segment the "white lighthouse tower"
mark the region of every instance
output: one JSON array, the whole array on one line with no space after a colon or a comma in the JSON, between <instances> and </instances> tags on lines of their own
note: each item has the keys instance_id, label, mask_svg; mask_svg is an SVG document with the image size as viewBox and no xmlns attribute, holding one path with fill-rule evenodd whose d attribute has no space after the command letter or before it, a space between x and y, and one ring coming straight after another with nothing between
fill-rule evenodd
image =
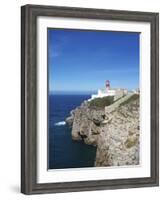
<instances>
[{"instance_id":1,"label":"white lighthouse tower","mask_svg":"<svg viewBox=\"0 0 163 200\"><path fill-rule=\"evenodd\" d=\"M89 99L89 101L96 98L102 98L108 96L115 96L116 94L117 89L116 91L116 89L112 89L110 83L109 79L108 81L107 79L105 82L105 88L103 89L98 89L98 90L97 94L93 94L91 95L91 99Z\"/></svg>"},{"instance_id":2,"label":"white lighthouse tower","mask_svg":"<svg viewBox=\"0 0 163 200\"><path fill-rule=\"evenodd\" d=\"M110 81L108 80L106 80L105 85L107 93L110 89Z\"/></svg>"}]
</instances>

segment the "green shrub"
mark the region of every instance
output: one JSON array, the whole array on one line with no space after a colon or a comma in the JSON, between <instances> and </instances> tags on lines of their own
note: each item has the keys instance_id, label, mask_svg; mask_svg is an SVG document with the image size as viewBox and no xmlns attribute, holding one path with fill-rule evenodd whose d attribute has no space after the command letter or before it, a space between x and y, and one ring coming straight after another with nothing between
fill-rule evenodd
<instances>
[{"instance_id":1,"label":"green shrub","mask_svg":"<svg viewBox=\"0 0 163 200\"><path fill-rule=\"evenodd\" d=\"M103 107L108 106L111 105L114 101L114 96L105 96L107 97L97 98L96 98L90 101L89 103L90 107L94 107L105 108Z\"/></svg>"}]
</instances>

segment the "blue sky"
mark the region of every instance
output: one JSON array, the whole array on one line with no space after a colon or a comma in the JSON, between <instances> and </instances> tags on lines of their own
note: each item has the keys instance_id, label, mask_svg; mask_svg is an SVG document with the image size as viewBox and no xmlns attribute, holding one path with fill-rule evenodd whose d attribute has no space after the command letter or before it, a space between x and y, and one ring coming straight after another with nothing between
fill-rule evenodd
<instances>
[{"instance_id":1,"label":"blue sky","mask_svg":"<svg viewBox=\"0 0 163 200\"><path fill-rule=\"evenodd\" d=\"M100 31L85 31L65 29L48 29L48 56L49 78L49 92L77 92L95 91L99 88L103 88L106 80L110 80L111 86L115 88L119 87L131 89L139 87L139 33L118 32Z\"/></svg>"}]
</instances>

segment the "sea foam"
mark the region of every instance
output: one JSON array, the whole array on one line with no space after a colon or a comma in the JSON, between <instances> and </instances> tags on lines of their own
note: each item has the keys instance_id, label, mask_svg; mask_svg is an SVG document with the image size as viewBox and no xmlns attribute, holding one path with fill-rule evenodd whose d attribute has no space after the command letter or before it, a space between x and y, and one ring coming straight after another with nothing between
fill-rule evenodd
<instances>
[{"instance_id":1,"label":"sea foam","mask_svg":"<svg viewBox=\"0 0 163 200\"><path fill-rule=\"evenodd\" d=\"M65 121L61 121L56 123L55 122L55 126L62 126L66 124L66 122Z\"/></svg>"}]
</instances>

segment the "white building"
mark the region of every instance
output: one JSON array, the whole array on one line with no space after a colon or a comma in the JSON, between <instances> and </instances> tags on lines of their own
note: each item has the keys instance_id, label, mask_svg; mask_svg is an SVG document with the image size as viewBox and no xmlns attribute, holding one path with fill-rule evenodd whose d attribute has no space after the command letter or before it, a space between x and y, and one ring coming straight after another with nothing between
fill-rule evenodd
<instances>
[{"instance_id":1,"label":"white building","mask_svg":"<svg viewBox=\"0 0 163 200\"><path fill-rule=\"evenodd\" d=\"M109 90L103 90L99 89L97 94L93 94L91 97L91 99L97 98L101 98L107 96L115 96L116 92L117 91L113 89Z\"/></svg>"},{"instance_id":2,"label":"white building","mask_svg":"<svg viewBox=\"0 0 163 200\"><path fill-rule=\"evenodd\" d=\"M114 96L115 100L123 96L128 93L128 90L120 88L116 89L111 89L110 86L110 82L107 80L105 84L105 89L99 89L97 93L98 94L93 94L91 95L91 99L87 100L90 101L96 98L100 98L108 96Z\"/></svg>"}]
</instances>

